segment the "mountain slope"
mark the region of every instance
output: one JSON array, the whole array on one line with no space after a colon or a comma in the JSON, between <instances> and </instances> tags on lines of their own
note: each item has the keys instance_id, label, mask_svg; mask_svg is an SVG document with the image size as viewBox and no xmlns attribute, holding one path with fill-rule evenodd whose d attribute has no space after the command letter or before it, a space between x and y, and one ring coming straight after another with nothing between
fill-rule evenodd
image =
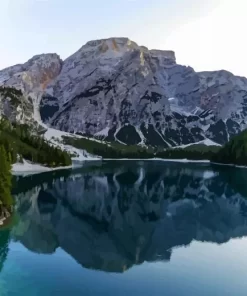
<instances>
[{"instance_id":1,"label":"mountain slope","mask_svg":"<svg viewBox=\"0 0 247 296\"><path fill-rule=\"evenodd\" d=\"M66 166L71 164L71 155L59 147L59 145L55 145L42 135L48 130L45 126L38 122L34 117L34 112L32 99L23 95L22 91L11 87L0 87L0 145L3 146L7 153L8 161L12 163L21 162L25 159L37 163L43 164L50 167Z\"/></svg>"},{"instance_id":2,"label":"mountain slope","mask_svg":"<svg viewBox=\"0 0 247 296\"><path fill-rule=\"evenodd\" d=\"M7 120L2 118L0 121L0 144L5 148L10 162L14 163L19 162L23 162L23 159L25 159L35 163L43 164L50 167L66 166L71 165L71 155L57 146L53 145L47 141L44 137L30 130L29 126L25 124L12 123Z\"/></svg>"},{"instance_id":3,"label":"mountain slope","mask_svg":"<svg viewBox=\"0 0 247 296\"><path fill-rule=\"evenodd\" d=\"M39 120L40 116L39 109L40 101L47 86L49 82L53 80L60 72L62 67L62 61L57 54L43 54L41 55L37 55L32 58L25 63L21 65L16 65L5 69L0 72L0 86L11 87L21 90L24 96L29 97L33 105L33 109L34 117Z\"/></svg>"},{"instance_id":4,"label":"mountain slope","mask_svg":"<svg viewBox=\"0 0 247 296\"><path fill-rule=\"evenodd\" d=\"M31 101L24 96L23 95L21 91L14 88L8 87L0 87L0 117L4 116L5 117L7 118L12 122L27 123L31 121L33 116L33 106Z\"/></svg>"},{"instance_id":5,"label":"mountain slope","mask_svg":"<svg viewBox=\"0 0 247 296\"><path fill-rule=\"evenodd\" d=\"M214 154L212 158L212 161L220 163L228 164L243 165L247 166L247 130L245 130L233 138L225 145L217 152L219 153Z\"/></svg>"},{"instance_id":6,"label":"mountain slope","mask_svg":"<svg viewBox=\"0 0 247 296\"><path fill-rule=\"evenodd\" d=\"M227 71L195 72L192 68L176 64L175 53L171 51L151 50L137 44L127 38L111 38L89 42L68 58L62 62L58 56L54 54L36 56L23 65L19 65L0 71L0 85L10 85L22 90L32 98L34 113L34 118L41 119L46 123L59 130L132 145L142 145L161 146L165 148L193 143L209 139L222 145L246 127L247 109L247 79L235 76Z\"/></svg>"}]
</instances>

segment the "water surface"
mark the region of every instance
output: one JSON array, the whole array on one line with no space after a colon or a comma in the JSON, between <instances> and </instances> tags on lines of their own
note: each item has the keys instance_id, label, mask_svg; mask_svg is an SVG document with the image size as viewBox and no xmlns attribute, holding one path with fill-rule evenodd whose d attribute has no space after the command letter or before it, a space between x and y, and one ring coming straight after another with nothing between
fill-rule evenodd
<instances>
[{"instance_id":1,"label":"water surface","mask_svg":"<svg viewBox=\"0 0 247 296\"><path fill-rule=\"evenodd\" d=\"M181 164L156 161L109 161L88 163L80 169L59 171L26 177L17 177L14 181L13 195L16 201L16 214L11 225L0 231L0 296L21 295L26 296L45 295L151 295L247 295L247 200L247 170L228 167L211 166L207 164Z\"/></svg>"}]
</instances>

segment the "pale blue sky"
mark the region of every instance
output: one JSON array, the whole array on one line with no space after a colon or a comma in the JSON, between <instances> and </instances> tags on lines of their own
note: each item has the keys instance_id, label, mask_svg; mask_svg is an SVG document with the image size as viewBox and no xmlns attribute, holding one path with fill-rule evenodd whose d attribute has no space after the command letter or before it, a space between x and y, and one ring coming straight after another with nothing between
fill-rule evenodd
<instances>
[{"instance_id":1,"label":"pale blue sky","mask_svg":"<svg viewBox=\"0 0 247 296\"><path fill-rule=\"evenodd\" d=\"M236 74L247 76L247 62L243 65L247 50L247 46L244 42L246 25L245 20L246 5L244 0L151 0L27 0L0 0L0 32L1 36L0 51L0 69L18 63L22 63L36 54L52 52L56 52L64 59L73 53L89 40L112 37L128 37L139 44L150 48L165 49L171 49L175 51L179 63L193 66L197 70L204 70L225 68L232 71Z\"/></svg>"}]
</instances>

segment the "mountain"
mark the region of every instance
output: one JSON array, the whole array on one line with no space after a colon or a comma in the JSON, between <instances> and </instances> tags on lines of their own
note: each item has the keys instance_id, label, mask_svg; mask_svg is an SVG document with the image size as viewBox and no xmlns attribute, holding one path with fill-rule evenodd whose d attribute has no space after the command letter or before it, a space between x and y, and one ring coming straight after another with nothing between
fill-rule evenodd
<instances>
[{"instance_id":1,"label":"mountain","mask_svg":"<svg viewBox=\"0 0 247 296\"><path fill-rule=\"evenodd\" d=\"M54 166L55 163L58 164L60 158L61 163L68 165L68 160L63 159L62 162L60 157L71 158L74 160L82 160L96 158L84 150L78 149L69 145L63 145L63 137L69 138L81 138L80 136L76 136L68 133L49 128L38 119L34 103L35 97L31 97L32 94L27 92L26 93L13 87L4 86L0 86L0 142L11 155L12 161L14 163L19 160L24 159L23 164L27 164L26 160L30 162L38 162L45 165Z\"/></svg>"},{"instance_id":2,"label":"mountain","mask_svg":"<svg viewBox=\"0 0 247 296\"><path fill-rule=\"evenodd\" d=\"M46 89L49 82L53 81L57 76L60 72L62 68L62 61L57 54L44 54L35 56L25 63L20 65L16 65L5 69L0 72L0 86L11 87L21 90L25 97L29 97L29 101L33 104L33 117L39 120L40 118L39 105L40 107L40 101Z\"/></svg>"},{"instance_id":3,"label":"mountain","mask_svg":"<svg viewBox=\"0 0 247 296\"><path fill-rule=\"evenodd\" d=\"M4 118L0 118L0 144L7 154L7 160L13 164L18 162L22 164L26 163L26 160L33 163L33 162L45 165L45 166L54 167L68 166L71 165L71 153L62 148L57 146L50 142L44 137L40 135L38 130L31 129L30 125L24 124L12 123L8 120Z\"/></svg>"},{"instance_id":4,"label":"mountain","mask_svg":"<svg viewBox=\"0 0 247 296\"><path fill-rule=\"evenodd\" d=\"M14 88L8 87L0 87L0 117L4 116L4 117L8 118L11 122L17 122L22 124L27 123L31 124L30 123L31 120L34 124L33 115L33 106L31 100L24 96L20 90Z\"/></svg>"},{"instance_id":5,"label":"mountain","mask_svg":"<svg viewBox=\"0 0 247 296\"><path fill-rule=\"evenodd\" d=\"M236 134L246 128L247 112L247 78L235 76L227 71L195 72L192 68L177 64L174 51L158 50L150 50L126 38L110 38L88 42L75 53L63 61L55 54L49 54L37 55L24 64L11 67L0 71L0 85L9 86L21 89L26 96L30 97L33 105L34 119L41 120L56 129L64 131L132 145L141 144L156 146L170 147L184 145L209 139L221 145L227 142Z\"/></svg>"}]
</instances>

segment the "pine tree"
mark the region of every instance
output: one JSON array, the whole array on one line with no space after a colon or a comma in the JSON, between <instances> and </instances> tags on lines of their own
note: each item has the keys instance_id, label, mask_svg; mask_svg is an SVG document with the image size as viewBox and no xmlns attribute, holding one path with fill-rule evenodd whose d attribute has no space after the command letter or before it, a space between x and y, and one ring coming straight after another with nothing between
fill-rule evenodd
<instances>
[{"instance_id":1,"label":"pine tree","mask_svg":"<svg viewBox=\"0 0 247 296\"><path fill-rule=\"evenodd\" d=\"M0 195L0 199L3 205L8 207L12 205L13 203L12 197L11 194L11 165L9 161L8 160L7 154L5 148L1 144L0 149Z\"/></svg>"}]
</instances>

